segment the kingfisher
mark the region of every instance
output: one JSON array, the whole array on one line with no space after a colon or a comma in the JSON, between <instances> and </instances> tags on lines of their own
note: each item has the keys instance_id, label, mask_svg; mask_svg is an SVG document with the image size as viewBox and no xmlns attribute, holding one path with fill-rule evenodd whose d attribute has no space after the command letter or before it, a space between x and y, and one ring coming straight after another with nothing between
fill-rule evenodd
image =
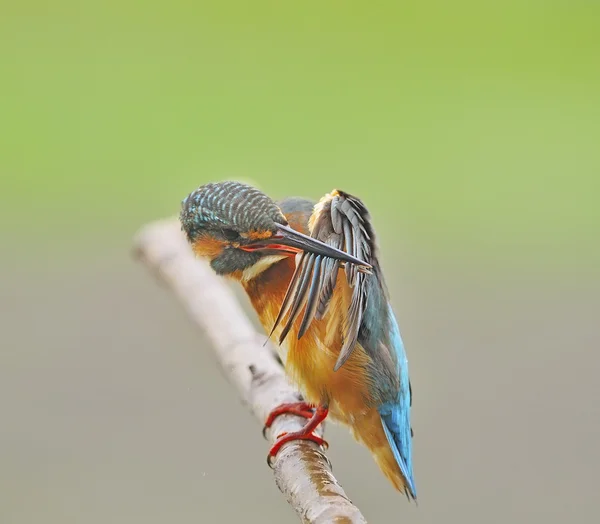
<instances>
[{"instance_id":1,"label":"kingfisher","mask_svg":"<svg viewBox=\"0 0 600 524\"><path fill-rule=\"evenodd\" d=\"M196 255L207 259L215 273L241 282L266 332L279 342L279 351L287 376L301 390L303 401L280 405L271 412L265 423L268 428L278 415L289 413L308 419L302 430L279 435L267 457L273 460L284 444L297 439L309 440L323 446L327 444L314 430L328 417L349 427L355 438L369 449L382 472L397 490L416 501L412 462L412 429L410 419L412 392L406 355L398 324L392 308L380 263L376 238L370 215L361 200L341 190L335 190L325 195L319 202L293 197L276 202L256 188L239 182L227 181L202 185L183 200L180 216L183 231Z\"/></svg>"}]
</instances>

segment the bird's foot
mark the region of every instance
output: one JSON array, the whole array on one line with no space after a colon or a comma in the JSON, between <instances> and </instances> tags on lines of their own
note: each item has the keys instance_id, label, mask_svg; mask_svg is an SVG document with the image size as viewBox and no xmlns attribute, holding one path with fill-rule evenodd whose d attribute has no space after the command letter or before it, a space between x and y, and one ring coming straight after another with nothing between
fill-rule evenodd
<instances>
[{"instance_id":1,"label":"bird's foot","mask_svg":"<svg viewBox=\"0 0 600 524\"><path fill-rule=\"evenodd\" d=\"M310 419L314 416L314 407L306 402L296 402L294 403L285 403L278 406L271 411L263 427L263 435L266 439L266 432L268 428L270 428L276 418L281 415L286 414L291 414Z\"/></svg>"},{"instance_id":2,"label":"bird's foot","mask_svg":"<svg viewBox=\"0 0 600 524\"><path fill-rule=\"evenodd\" d=\"M311 415L310 419L304 427L300 431L282 433L278 436L276 441L269 452L267 459L267 463L272 467L274 459L282 446L289 442L296 440L306 440L314 442L318 445L328 449L328 443L321 437L313 433L320 424L324 421L328 414L328 407L319 406ZM290 411L284 411L285 414Z\"/></svg>"}]
</instances>

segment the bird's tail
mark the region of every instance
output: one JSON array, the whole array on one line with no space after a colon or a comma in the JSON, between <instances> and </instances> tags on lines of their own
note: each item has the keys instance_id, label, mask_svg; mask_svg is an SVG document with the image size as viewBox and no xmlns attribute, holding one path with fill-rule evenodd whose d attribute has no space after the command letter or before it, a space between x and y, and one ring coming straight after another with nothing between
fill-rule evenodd
<instances>
[{"instance_id":1,"label":"bird's tail","mask_svg":"<svg viewBox=\"0 0 600 524\"><path fill-rule=\"evenodd\" d=\"M410 463L403 459L393 434L384 421L385 415L381 415L378 410L372 409L350 426L355 438L364 444L370 451L382 472L397 490L406 494L408 498L416 500L416 491Z\"/></svg>"},{"instance_id":2,"label":"bird's tail","mask_svg":"<svg viewBox=\"0 0 600 524\"><path fill-rule=\"evenodd\" d=\"M399 467L402 478L402 482L400 485L397 478L392 478L382 466L380 465L388 477L399 491L404 491L409 499L417 500L415 483L413 477L410 444L411 435L409 427L406 435L401 434L401 429L395 421L393 415L381 414L381 422L392 454L398 470ZM408 446L405 444L408 440Z\"/></svg>"}]
</instances>

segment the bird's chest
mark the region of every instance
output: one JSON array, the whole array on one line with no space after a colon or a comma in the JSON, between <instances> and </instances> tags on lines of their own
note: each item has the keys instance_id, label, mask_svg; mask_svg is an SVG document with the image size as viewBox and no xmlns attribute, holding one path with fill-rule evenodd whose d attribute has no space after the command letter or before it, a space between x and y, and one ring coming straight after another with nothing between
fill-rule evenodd
<instances>
[{"instance_id":1,"label":"bird's chest","mask_svg":"<svg viewBox=\"0 0 600 524\"><path fill-rule=\"evenodd\" d=\"M321 320L314 320L304 335L298 341L298 333L301 321L301 315L292 327L285 340L278 349L288 377L300 390L307 401L314 404L328 403L333 417L344 422L350 416L356 416L365 410L371 402L370 382L367 370L371 360L361 346L357 346L348 360L338 371L334 372L334 367L343 344L344 324L349 305L348 293L341 278L327 313ZM254 308L266 332L270 333L279 312L289 282L295 266L292 261L284 261L274 266L246 285L246 290ZM283 322L273 333L272 340L277 341L283 327Z\"/></svg>"},{"instance_id":2,"label":"bird's chest","mask_svg":"<svg viewBox=\"0 0 600 524\"><path fill-rule=\"evenodd\" d=\"M343 343L341 319L332 313L320 321L315 321L301 339L297 338L299 326L295 325L290 331L286 339L279 347L279 353L285 366L287 376L299 389L307 401L313 404L328 404L332 416L340 421L348 423L350 417L355 417L366 411L371 401L367 371L368 358L362 347L358 346L351 357L338 371L333 371ZM266 330L270 332L279 310L274 306L261 315L261 321ZM273 340L277 340L282 328L278 328L273 335Z\"/></svg>"}]
</instances>

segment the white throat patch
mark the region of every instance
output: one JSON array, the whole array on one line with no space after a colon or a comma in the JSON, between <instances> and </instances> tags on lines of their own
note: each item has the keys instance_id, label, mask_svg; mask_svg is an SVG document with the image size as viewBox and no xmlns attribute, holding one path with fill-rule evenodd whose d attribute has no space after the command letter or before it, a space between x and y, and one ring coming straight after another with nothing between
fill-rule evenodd
<instances>
[{"instance_id":1,"label":"white throat patch","mask_svg":"<svg viewBox=\"0 0 600 524\"><path fill-rule=\"evenodd\" d=\"M244 269L242 276L242 281L246 282L254 278L267 269L275 263L287 257L287 255L269 255L264 257L263 257L256 263L248 268Z\"/></svg>"}]
</instances>

